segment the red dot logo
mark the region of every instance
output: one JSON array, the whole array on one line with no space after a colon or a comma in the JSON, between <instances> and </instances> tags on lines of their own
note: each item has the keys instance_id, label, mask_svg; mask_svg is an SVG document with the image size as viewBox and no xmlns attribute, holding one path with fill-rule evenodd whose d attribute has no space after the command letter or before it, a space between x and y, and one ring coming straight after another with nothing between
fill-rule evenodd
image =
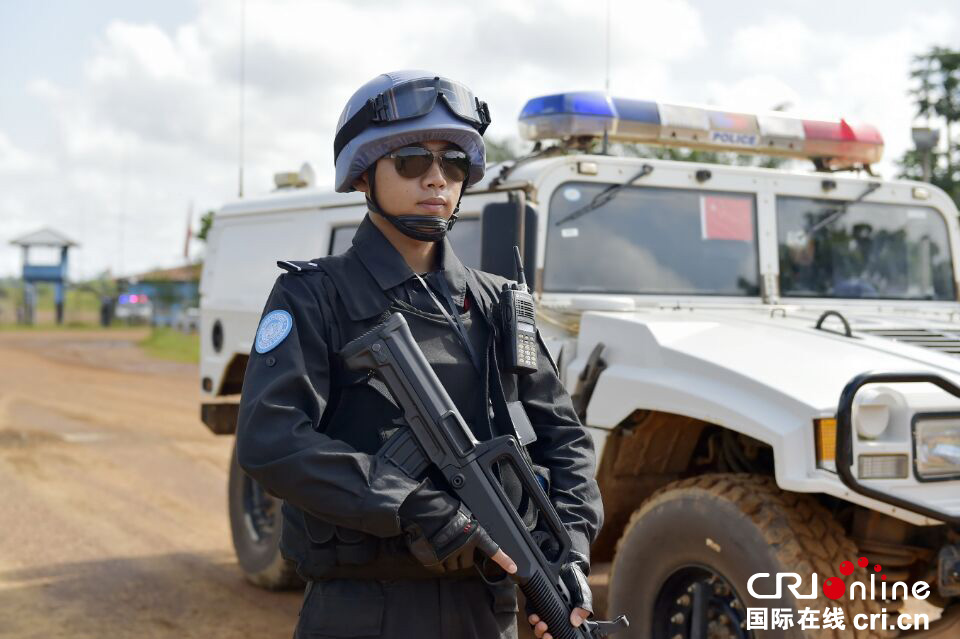
<instances>
[{"instance_id":1,"label":"red dot logo","mask_svg":"<svg viewBox=\"0 0 960 639\"><path fill-rule=\"evenodd\" d=\"M839 568L839 572L845 576L849 576L853 574L854 570L854 564L850 561L844 561L840 564Z\"/></svg>"},{"instance_id":2,"label":"red dot logo","mask_svg":"<svg viewBox=\"0 0 960 639\"><path fill-rule=\"evenodd\" d=\"M881 570L881 565L877 564L874 567L874 571L876 572L880 572Z\"/></svg>"},{"instance_id":3,"label":"red dot logo","mask_svg":"<svg viewBox=\"0 0 960 639\"><path fill-rule=\"evenodd\" d=\"M824 583L822 589L824 594L827 598L835 600L841 598L845 593L845 582L838 578L829 578Z\"/></svg>"},{"instance_id":4,"label":"red dot logo","mask_svg":"<svg viewBox=\"0 0 960 639\"><path fill-rule=\"evenodd\" d=\"M860 557L858 560L858 565L863 568L867 567L868 563L869 563L867 558L865 557Z\"/></svg>"}]
</instances>

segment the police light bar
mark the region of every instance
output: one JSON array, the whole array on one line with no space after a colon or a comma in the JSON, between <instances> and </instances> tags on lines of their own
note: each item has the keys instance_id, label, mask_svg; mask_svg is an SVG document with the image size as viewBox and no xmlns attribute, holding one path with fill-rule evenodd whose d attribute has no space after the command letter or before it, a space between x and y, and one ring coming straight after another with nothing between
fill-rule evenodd
<instances>
[{"instance_id":1,"label":"police light bar","mask_svg":"<svg viewBox=\"0 0 960 639\"><path fill-rule=\"evenodd\" d=\"M520 135L527 140L566 139L584 136L601 137L606 133L610 141L628 142L774 155L810 159L832 168L874 164L882 158L883 141L879 131L871 125L851 125L844 120L824 121L793 118L779 113L755 114L722 111L710 108L613 97L603 92L570 92L533 98L524 106L519 119Z\"/></svg>"}]
</instances>

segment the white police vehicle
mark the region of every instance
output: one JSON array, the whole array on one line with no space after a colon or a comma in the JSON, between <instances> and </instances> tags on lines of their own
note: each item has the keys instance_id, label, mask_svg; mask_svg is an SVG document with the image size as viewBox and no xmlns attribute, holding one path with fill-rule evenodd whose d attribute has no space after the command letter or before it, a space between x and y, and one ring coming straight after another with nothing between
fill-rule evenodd
<instances>
[{"instance_id":1,"label":"white police vehicle","mask_svg":"<svg viewBox=\"0 0 960 639\"><path fill-rule=\"evenodd\" d=\"M125 320L128 322L146 323L152 321L154 308L152 301L148 295L144 293L125 293L119 295L115 304L114 315L117 319Z\"/></svg>"},{"instance_id":2,"label":"white police vehicle","mask_svg":"<svg viewBox=\"0 0 960 639\"><path fill-rule=\"evenodd\" d=\"M611 561L608 614L627 613L633 622L626 636L667 638L960 636L960 237L956 207L942 191L927 184L832 172L840 168L868 167L882 156L882 138L872 127L632 100L582 92L536 98L520 114L521 133L528 139L561 141L520 160L496 166L465 197L451 239L464 263L514 277L510 248L519 237L537 301L538 322L595 443L607 521L593 550L593 562ZM233 433L245 365L264 301L277 274L276 259L307 259L344 250L366 211L362 195L325 193L309 188L283 188L272 194L225 205L215 217L201 284L203 421L217 434ZM845 629L762 631L747 624L747 609L767 605L746 587L753 574L797 573L808 591L813 572L822 582L862 556L870 562L846 580L926 583L943 617L925 632L855 628L854 617L898 608L895 598L800 601L786 594L786 608L840 606L846 613ZM233 463L230 479L230 513L237 556L249 579L272 589L290 583L290 569L278 555L279 508ZM576 149L595 139L753 152L814 160L817 173L589 154Z\"/></svg>"}]
</instances>

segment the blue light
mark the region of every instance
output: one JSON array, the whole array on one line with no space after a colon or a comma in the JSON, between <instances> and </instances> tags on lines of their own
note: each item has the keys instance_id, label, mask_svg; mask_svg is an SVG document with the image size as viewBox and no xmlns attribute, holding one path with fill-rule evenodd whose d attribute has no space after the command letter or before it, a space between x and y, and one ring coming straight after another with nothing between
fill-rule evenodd
<instances>
[{"instance_id":1,"label":"blue light","mask_svg":"<svg viewBox=\"0 0 960 639\"><path fill-rule=\"evenodd\" d=\"M567 94L567 102L570 108L570 112L582 115L588 115L608 117L616 117L616 113L612 109L608 96L602 93L596 92L578 92Z\"/></svg>"},{"instance_id":2,"label":"blue light","mask_svg":"<svg viewBox=\"0 0 960 639\"><path fill-rule=\"evenodd\" d=\"M621 120L649 124L660 125L661 123L657 103L652 101L618 98L613 98L613 102L617 113Z\"/></svg>"},{"instance_id":3,"label":"blue light","mask_svg":"<svg viewBox=\"0 0 960 639\"><path fill-rule=\"evenodd\" d=\"M528 101L522 111L518 122L522 138L530 140L557 139L568 139L576 137L599 137L608 136L612 140L639 142L653 141L657 139L661 122L657 102L612 97L605 93L596 91L578 91L538 97Z\"/></svg>"},{"instance_id":4,"label":"blue light","mask_svg":"<svg viewBox=\"0 0 960 639\"><path fill-rule=\"evenodd\" d=\"M528 101L523 108L520 115L520 119L546 114L551 114L563 112L564 104L564 94L545 96L534 98Z\"/></svg>"},{"instance_id":5,"label":"blue light","mask_svg":"<svg viewBox=\"0 0 960 639\"><path fill-rule=\"evenodd\" d=\"M521 112L520 119L546 115L563 114L595 116L612 118L617 117L611 106L608 96L601 92L584 92L571 92L538 97L528 101Z\"/></svg>"}]
</instances>

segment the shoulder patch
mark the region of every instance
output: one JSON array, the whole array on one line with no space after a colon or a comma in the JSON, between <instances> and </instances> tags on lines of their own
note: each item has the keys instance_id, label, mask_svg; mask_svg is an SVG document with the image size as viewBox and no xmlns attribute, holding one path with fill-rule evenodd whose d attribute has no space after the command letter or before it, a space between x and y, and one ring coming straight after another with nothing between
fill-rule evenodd
<instances>
[{"instance_id":1,"label":"shoulder patch","mask_svg":"<svg viewBox=\"0 0 960 639\"><path fill-rule=\"evenodd\" d=\"M289 312L282 310L274 310L267 314L261 321L256 334L255 343L255 349L258 353L262 354L271 350L281 343L289 334L293 325L293 319Z\"/></svg>"}]
</instances>

